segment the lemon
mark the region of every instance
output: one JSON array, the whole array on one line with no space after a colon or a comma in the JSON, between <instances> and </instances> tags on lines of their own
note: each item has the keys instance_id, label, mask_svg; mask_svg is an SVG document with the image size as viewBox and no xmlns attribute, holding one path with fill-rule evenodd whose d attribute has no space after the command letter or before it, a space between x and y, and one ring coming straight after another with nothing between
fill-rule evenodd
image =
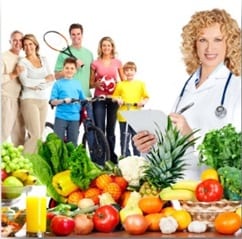
<instances>
[{"instance_id":1,"label":"lemon","mask_svg":"<svg viewBox=\"0 0 242 239\"><path fill-rule=\"evenodd\" d=\"M241 207L237 208L235 212L241 217L242 217L241 215L242 213L242 207L240 206Z\"/></svg>"},{"instance_id":2,"label":"lemon","mask_svg":"<svg viewBox=\"0 0 242 239\"><path fill-rule=\"evenodd\" d=\"M181 231L187 228L190 223L192 222L192 218L190 213L185 210L181 209L182 210L177 210L170 215L177 221L178 225L178 230Z\"/></svg>"},{"instance_id":3,"label":"lemon","mask_svg":"<svg viewBox=\"0 0 242 239\"><path fill-rule=\"evenodd\" d=\"M207 168L209 169L205 169L204 172L203 170L200 176L201 180L203 181L207 179L214 179L219 181L219 177L217 172L216 170L212 168Z\"/></svg>"}]
</instances>

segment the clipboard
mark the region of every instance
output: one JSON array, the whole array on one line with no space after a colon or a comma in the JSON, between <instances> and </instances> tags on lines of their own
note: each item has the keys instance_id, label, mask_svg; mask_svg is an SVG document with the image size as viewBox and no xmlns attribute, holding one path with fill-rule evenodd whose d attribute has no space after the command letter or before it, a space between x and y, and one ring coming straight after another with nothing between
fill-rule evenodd
<instances>
[{"instance_id":1,"label":"clipboard","mask_svg":"<svg viewBox=\"0 0 242 239\"><path fill-rule=\"evenodd\" d=\"M159 110L148 109L146 110L138 110L120 111L120 113L126 120L129 125L137 132L145 130L149 131L151 133L155 134L155 133L159 128L164 135L167 124L167 118L168 116L163 112Z\"/></svg>"}]
</instances>

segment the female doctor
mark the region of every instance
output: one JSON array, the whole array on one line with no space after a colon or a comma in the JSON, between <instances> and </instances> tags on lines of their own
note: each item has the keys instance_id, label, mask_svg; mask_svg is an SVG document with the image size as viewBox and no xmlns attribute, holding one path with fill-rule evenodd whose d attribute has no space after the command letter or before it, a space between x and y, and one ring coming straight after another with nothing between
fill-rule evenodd
<instances>
[{"instance_id":1,"label":"female doctor","mask_svg":"<svg viewBox=\"0 0 242 239\"><path fill-rule=\"evenodd\" d=\"M186 135L190 133L194 130L199 129L198 133L200 137L196 144L201 143L205 134L212 129L218 129L229 123L233 124L238 130L241 130L241 45L240 47L241 32L237 22L224 10L214 9L210 11L201 11L194 14L187 25L183 27L182 38L183 40L181 49L183 54L187 72L190 76L184 85L179 96L176 101L170 117L174 125L180 130L181 134ZM156 136L146 131L142 131L137 133L133 138L134 143L140 152L147 153L156 142ZM205 167L198 167L198 158L196 154L190 154L186 160L189 165L184 173L186 179L199 179L201 172ZM192 103L191 107L181 114L177 113L184 107Z\"/></svg>"}]
</instances>

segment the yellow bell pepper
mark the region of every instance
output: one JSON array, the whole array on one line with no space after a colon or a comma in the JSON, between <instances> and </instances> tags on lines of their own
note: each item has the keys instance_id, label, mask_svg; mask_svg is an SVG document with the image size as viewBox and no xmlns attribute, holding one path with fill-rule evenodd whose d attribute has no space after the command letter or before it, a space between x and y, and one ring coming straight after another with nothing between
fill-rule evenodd
<instances>
[{"instance_id":1,"label":"yellow bell pepper","mask_svg":"<svg viewBox=\"0 0 242 239\"><path fill-rule=\"evenodd\" d=\"M67 170L60 172L53 176L52 180L52 184L55 189L58 193L59 194L65 197L66 197L71 193L75 191L79 188L77 185L72 182L71 177L71 172L70 170Z\"/></svg>"}]
</instances>

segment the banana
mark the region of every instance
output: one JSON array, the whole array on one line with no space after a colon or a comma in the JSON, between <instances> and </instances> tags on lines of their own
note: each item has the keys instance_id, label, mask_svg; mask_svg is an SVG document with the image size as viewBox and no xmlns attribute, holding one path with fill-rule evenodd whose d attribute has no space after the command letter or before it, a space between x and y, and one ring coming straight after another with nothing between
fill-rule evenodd
<instances>
[{"instance_id":1,"label":"banana","mask_svg":"<svg viewBox=\"0 0 242 239\"><path fill-rule=\"evenodd\" d=\"M33 175L28 175L27 179L24 181L24 185L26 186L29 185L33 185L37 182L37 178Z\"/></svg>"},{"instance_id":2,"label":"banana","mask_svg":"<svg viewBox=\"0 0 242 239\"><path fill-rule=\"evenodd\" d=\"M177 182L171 186L173 190L174 189L183 189L190 190L194 192L195 191L197 186L200 182L201 181L189 180L182 180Z\"/></svg>"},{"instance_id":3,"label":"banana","mask_svg":"<svg viewBox=\"0 0 242 239\"><path fill-rule=\"evenodd\" d=\"M12 171L12 176L16 177L17 178L23 182L26 181L29 175L29 171L25 169L21 169L17 170L13 172Z\"/></svg>"},{"instance_id":4,"label":"banana","mask_svg":"<svg viewBox=\"0 0 242 239\"><path fill-rule=\"evenodd\" d=\"M171 200L183 200L194 201L195 199L195 195L193 191L185 189L172 189L171 187L167 187L167 188L162 189L159 195L161 199L166 201Z\"/></svg>"}]
</instances>

